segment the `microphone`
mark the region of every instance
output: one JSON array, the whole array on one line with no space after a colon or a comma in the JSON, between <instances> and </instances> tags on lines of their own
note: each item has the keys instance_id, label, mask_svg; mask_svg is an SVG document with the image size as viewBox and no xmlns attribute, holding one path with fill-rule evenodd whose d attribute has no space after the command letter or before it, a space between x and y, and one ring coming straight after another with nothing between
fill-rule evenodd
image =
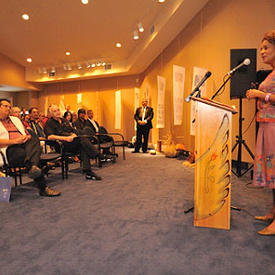
<instances>
[{"instance_id":1,"label":"microphone","mask_svg":"<svg viewBox=\"0 0 275 275\"><path fill-rule=\"evenodd\" d=\"M227 75L231 75L237 70L243 66L246 65L246 66L250 65L251 61L249 58L245 58L244 61L237 66L232 69L232 70L227 73Z\"/></svg>"},{"instance_id":2,"label":"microphone","mask_svg":"<svg viewBox=\"0 0 275 275\"><path fill-rule=\"evenodd\" d=\"M187 97L186 97L185 101L188 103L189 102L191 97L193 96L195 92L199 91L199 89L203 84L211 75L212 73L209 71L208 71L201 80L196 86L189 96Z\"/></svg>"}]
</instances>

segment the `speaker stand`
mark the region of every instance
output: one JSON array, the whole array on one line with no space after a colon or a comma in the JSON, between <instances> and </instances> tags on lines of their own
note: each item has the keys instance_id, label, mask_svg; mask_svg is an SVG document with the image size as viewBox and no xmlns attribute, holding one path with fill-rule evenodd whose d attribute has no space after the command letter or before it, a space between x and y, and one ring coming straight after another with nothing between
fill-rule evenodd
<instances>
[{"instance_id":1,"label":"speaker stand","mask_svg":"<svg viewBox=\"0 0 275 275\"><path fill-rule=\"evenodd\" d=\"M231 170L233 172L232 173L238 177L240 177L247 173L247 172L253 168L253 165L243 170L242 165L242 146L244 146L244 147L249 154L252 159L254 160L254 155L246 143L242 136L242 123L244 119L242 116L242 99L240 96L239 101L239 134L240 135L236 136L236 142L232 149L232 154L237 147L238 149L238 154L236 171L233 170L233 166Z\"/></svg>"}]
</instances>

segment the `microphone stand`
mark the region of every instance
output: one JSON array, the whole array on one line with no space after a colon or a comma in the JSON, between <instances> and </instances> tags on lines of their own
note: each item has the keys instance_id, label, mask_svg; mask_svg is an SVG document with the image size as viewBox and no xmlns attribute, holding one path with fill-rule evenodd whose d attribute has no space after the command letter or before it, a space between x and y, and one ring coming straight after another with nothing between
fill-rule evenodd
<instances>
[{"instance_id":1,"label":"microphone stand","mask_svg":"<svg viewBox=\"0 0 275 275\"><path fill-rule=\"evenodd\" d=\"M223 83L217 91L211 98L212 101L217 95L218 95L221 90L232 77L232 75L231 73L228 77Z\"/></svg>"}]
</instances>

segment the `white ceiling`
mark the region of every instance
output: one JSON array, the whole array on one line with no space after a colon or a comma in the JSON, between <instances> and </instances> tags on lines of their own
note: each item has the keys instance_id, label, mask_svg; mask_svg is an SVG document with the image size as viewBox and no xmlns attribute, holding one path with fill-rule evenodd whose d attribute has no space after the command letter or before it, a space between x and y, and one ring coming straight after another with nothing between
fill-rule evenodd
<instances>
[{"instance_id":1,"label":"white ceiling","mask_svg":"<svg viewBox=\"0 0 275 275\"><path fill-rule=\"evenodd\" d=\"M1 7L0 12L0 52L26 67L28 81L44 82L52 80L63 80L69 77L63 70L63 63L71 63L76 71L75 62L95 61L102 60L113 65L109 73L104 70L91 71L78 74L77 78L97 77L106 74L114 75L118 74L122 75L142 73L160 53L190 21L199 10L206 4L209 0L167 0L162 5L155 0L90 0L88 5L83 5L80 0L0 0ZM62 70L59 78L43 79L38 73L38 68L45 67L49 69L53 66L58 68L57 72ZM145 29L144 33L140 33L140 39L136 41L132 38L138 22L142 22ZM31 16L29 21L25 21L20 18L23 13L27 13ZM116 41L122 43L122 48L115 48ZM26 57L31 57L33 61L30 65L26 61ZM67 50L71 52L70 56L64 55Z\"/></svg>"}]
</instances>

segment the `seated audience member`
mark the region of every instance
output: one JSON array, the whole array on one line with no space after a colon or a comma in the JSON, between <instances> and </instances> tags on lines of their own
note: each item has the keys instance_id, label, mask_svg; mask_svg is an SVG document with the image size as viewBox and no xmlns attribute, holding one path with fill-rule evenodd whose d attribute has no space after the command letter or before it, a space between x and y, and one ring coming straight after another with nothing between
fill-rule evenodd
<instances>
[{"instance_id":1,"label":"seated audience member","mask_svg":"<svg viewBox=\"0 0 275 275\"><path fill-rule=\"evenodd\" d=\"M84 129L86 126L86 118L85 120L86 113L85 109L79 109L78 112L78 118L73 124L76 129L77 129L80 134L83 134Z\"/></svg>"},{"instance_id":2,"label":"seated audience member","mask_svg":"<svg viewBox=\"0 0 275 275\"><path fill-rule=\"evenodd\" d=\"M51 116L50 115L49 108L50 110L51 105L50 105L47 110L47 116L44 116L43 121L42 119L41 123L43 127L44 129L45 127L45 125L47 121Z\"/></svg>"},{"instance_id":3,"label":"seated audience member","mask_svg":"<svg viewBox=\"0 0 275 275\"><path fill-rule=\"evenodd\" d=\"M86 126L91 127L95 133L99 133L99 126L98 122L93 119L94 115L92 110L91 109L87 111L87 118L86 123L85 121Z\"/></svg>"},{"instance_id":4,"label":"seated audience member","mask_svg":"<svg viewBox=\"0 0 275 275\"><path fill-rule=\"evenodd\" d=\"M10 110L11 108L10 101L6 99L0 99L0 144L1 150L6 156L8 163L12 166L23 165L25 164L29 171L29 177L33 179L37 185L40 191L39 192L41 196L57 196L61 194L60 192L47 187L44 177L40 168L38 167L40 159L41 151L40 145L38 139L33 137L26 132L24 127L22 123L19 118L10 115Z\"/></svg>"},{"instance_id":5,"label":"seated audience member","mask_svg":"<svg viewBox=\"0 0 275 275\"><path fill-rule=\"evenodd\" d=\"M21 109L19 107L15 106L11 108L10 115L13 116L14 116L20 119L21 121Z\"/></svg>"},{"instance_id":6,"label":"seated audience member","mask_svg":"<svg viewBox=\"0 0 275 275\"><path fill-rule=\"evenodd\" d=\"M33 107L32 106L29 110L29 115L30 117L29 124L31 128L38 138L41 140L45 139L46 136L45 135L43 127L39 119L39 112L37 108Z\"/></svg>"},{"instance_id":7,"label":"seated audience member","mask_svg":"<svg viewBox=\"0 0 275 275\"><path fill-rule=\"evenodd\" d=\"M74 112L72 112L72 123L74 123L78 118L76 113Z\"/></svg>"},{"instance_id":8,"label":"seated audience member","mask_svg":"<svg viewBox=\"0 0 275 275\"><path fill-rule=\"evenodd\" d=\"M22 113L20 109L21 108L14 106L16 107L12 107L11 110L10 115L13 116L14 116L20 119L25 128L25 129L29 130L27 129L31 129L30 128L29 124L25 121L25 116L23 119L22 114Z\"/></svg>"},{"instance_id":9,"label":"seated audience member","mask_svg":"<svg viewBox=\"0 0 275 275\"><path fill-rule=\"evenodd\" d=\"M100 134L104 134L98 137L101 143L108 142L112 142L115 140L110 136L106 134L108 134L105 128L100 126L98 122L93 119L93 117L94 115L92 110L91 109L87 111L87 120L85 120L85 125L86 127L90 127L94 133ZM103 149L103 154L108 155L112 155L111 151L110 153L110 148L107 148Z\"/></svg>"},{"instance_id":10,"label":"seated audience member","mask_svg":"<svg viewBox=\"0 0 275 275\"><path fill-rule=\"evenodd\" d=\"M72 113L69 111L67 111L65 112L63 118L64 116L65 122L63 123L66 123L69 127L73 127L72 120Z\"/></svg>"},{"instance_id":11,"label":"seated audience member","mask_svg":"<svg viewBox=\"0 0 275 275\"><path fill-rule=\"evenodd\" d=\"M61 113L59 109L56 105L52 105L50 108L51 117L46 123L44 130L49 140L59 140L63 142L65 152L76 153L80 151L81 156L83 165L83 172L86 173L86 179L93 180L101 180L101 177L97 176L91 169L90 159L94 158L98 155L98 151L96 149L91 143L89 139L84 137L78 137L78 132L73 128L69 129L64 123L65 119L61 118Z\"/></svg>"}]
</instances>

